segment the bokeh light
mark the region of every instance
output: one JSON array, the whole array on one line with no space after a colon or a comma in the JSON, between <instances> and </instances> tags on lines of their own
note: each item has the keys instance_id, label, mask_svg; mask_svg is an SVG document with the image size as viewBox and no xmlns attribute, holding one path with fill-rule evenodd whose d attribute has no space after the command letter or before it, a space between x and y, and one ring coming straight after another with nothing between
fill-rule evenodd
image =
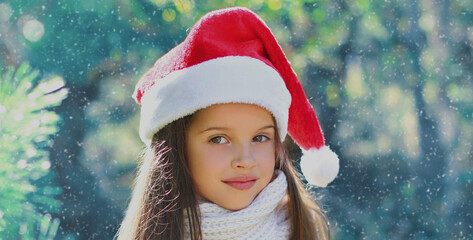
<instances>
[{"instance_id":1,"label":"bokeh light","mask_svg":"<svg viewBox=\"0 0 473 240\"><path fill-rule=\"evenodd\" d=\"M9 4L5 3L0 3L0 22L7 22L9 20L13 13L13 11Z\"/></svg>"},{"instance_id":2,"label":"bokeh light","mask_svg":"<svg viewBox=\"0 0 473 240\"><path fill-rule=\"evenodd\" d=\"M28 41L33 42L38 42L43 36L45 32L44 25L39 21L35 19L33 19L25 22L25 23L22 30L23 34L23 35Z\"/></svg>"}]
</instances>

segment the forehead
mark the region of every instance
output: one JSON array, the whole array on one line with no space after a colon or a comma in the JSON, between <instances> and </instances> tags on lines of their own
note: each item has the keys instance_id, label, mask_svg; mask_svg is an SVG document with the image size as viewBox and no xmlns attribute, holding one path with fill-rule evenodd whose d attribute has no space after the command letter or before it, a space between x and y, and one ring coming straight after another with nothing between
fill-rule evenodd
<instances>
[{"instance_id":1,"label":"forehead","mask_svg":"<svg viewBox=\"0 0 473 240\"><path fill-rule=\"evenodd\" d=\"M253 104L231 103L225 104L216 104L200 110L196 112L192 118L191 125L230 125L234 124L239 125L246 125L250 124L254 125L269 124L274 124L273 117L270 112L259 106Z\"/></svg>"}]
</instances>

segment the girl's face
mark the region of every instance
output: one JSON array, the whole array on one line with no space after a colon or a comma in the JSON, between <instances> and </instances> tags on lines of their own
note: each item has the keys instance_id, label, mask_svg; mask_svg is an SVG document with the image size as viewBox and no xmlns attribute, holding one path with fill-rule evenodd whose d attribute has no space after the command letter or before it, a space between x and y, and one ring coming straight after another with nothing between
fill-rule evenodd
<instances>
[{"instance_id":1,"label":"girl's face","mask_svg":"<svg viewBox=\"0 0 473 240\"><path fill-rule=\"evenodd\" d=\"M262 190L271 181L275 166L275 125L272 115L264 109L256 105L231 103L213 105L197 112L193 116L188 130L186 134L186 152L192 180L198 196L229 210L239 210L247 207Z\"/></svg>"}]
</instances>

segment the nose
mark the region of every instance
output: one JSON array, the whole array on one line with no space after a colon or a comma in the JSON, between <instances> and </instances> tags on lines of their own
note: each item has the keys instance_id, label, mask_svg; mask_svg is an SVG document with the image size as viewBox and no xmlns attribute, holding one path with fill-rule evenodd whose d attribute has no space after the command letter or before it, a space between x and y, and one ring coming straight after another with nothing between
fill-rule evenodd
<instances>
[{"instance_id":1,"label":"nose","mask_svg":"<svg viewBox=\"0 0 473 240\"><path fill-rule=\"evenodd\" d=\"M256 164L256 160L251 146L251 143L242 143L244 144L239 144L239 146L235 148L235 156L232 162L231 161L232 168L239 169L249 169L253 168Z\"/></svg>"}]
</instances>

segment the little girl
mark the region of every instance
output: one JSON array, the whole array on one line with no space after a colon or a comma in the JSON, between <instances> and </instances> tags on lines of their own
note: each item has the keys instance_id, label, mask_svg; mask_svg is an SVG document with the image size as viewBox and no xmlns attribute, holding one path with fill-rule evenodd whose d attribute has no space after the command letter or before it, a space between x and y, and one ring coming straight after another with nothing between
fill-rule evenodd
<instances>
[{"instance_id":1,"label":"little girl","mask_svg":"<svg viewBox=\"0 0 473 240\"><path fill-rule=\"evenodd\" d=\"M159 59L137 84L134 95L136 102L141 105L140 137L147 146L135 185L131 201L118 235L119 239L329 239L328 224L322 212L305 189L291 161L287 156L283 141L288 133L303 150L301 165L302 172L309 183L324 187L334 179L338 172L338 157L325 145L324 138L314 111L307 98L295 73L269 28L257 15L245 8L237 7L214 11L203 16L193 27L184 41Z\"/></svg>"}]
</instances>

